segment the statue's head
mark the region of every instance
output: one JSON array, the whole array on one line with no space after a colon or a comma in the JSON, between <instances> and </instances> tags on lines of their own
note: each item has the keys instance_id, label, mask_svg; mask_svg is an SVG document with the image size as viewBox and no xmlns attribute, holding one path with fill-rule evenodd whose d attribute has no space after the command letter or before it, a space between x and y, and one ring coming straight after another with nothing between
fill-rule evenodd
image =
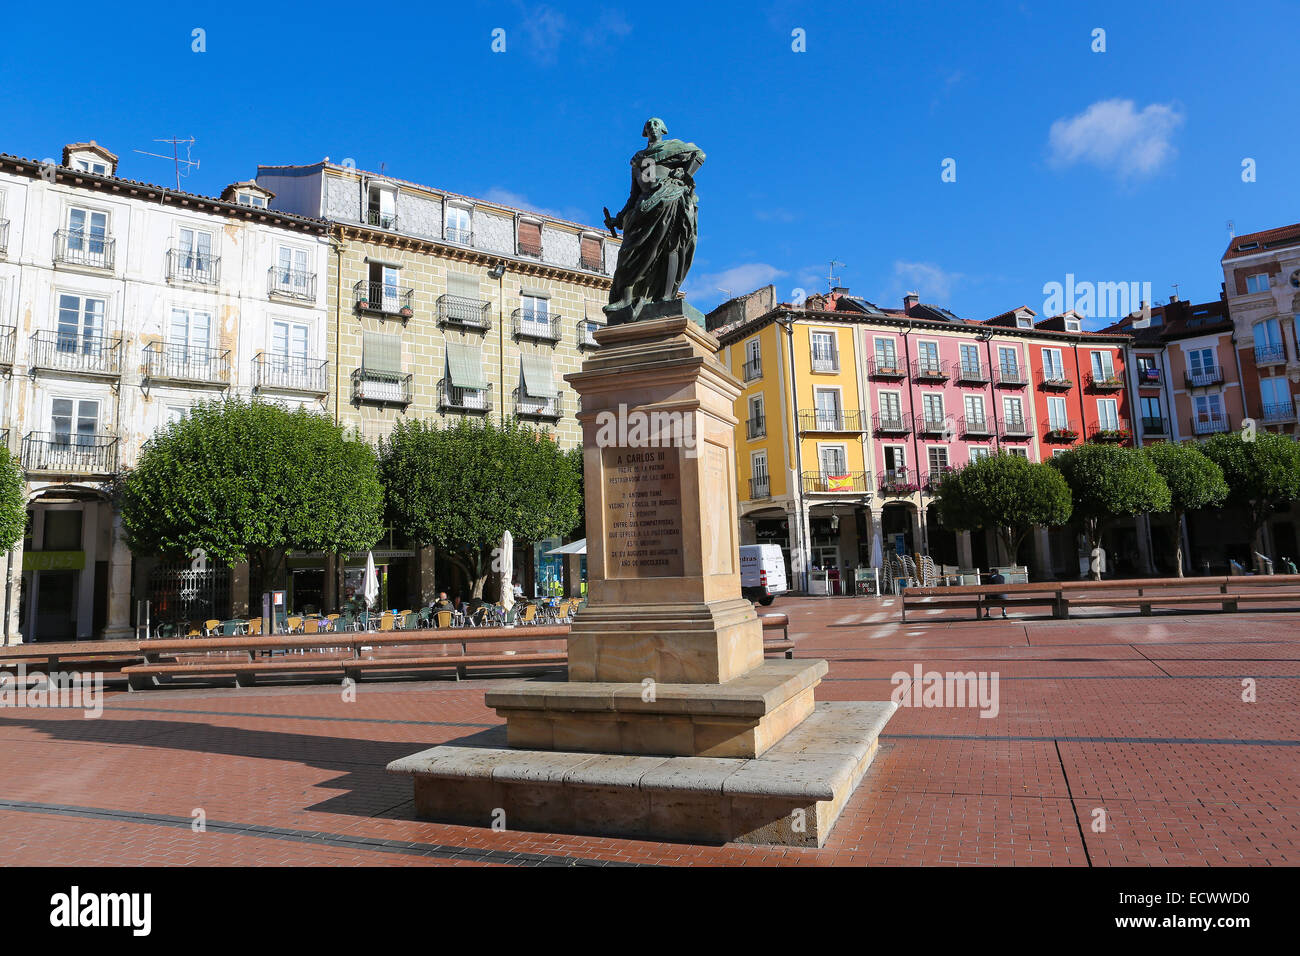
<instances>
[{"instance_id":1,"label":"statue's head","mask_svg":"<svg viewBox=\"0 0 1300 956\"><path fill-rule=\"evenodd\" d=\"M659 117L652 117L645 122L641 136L648 138L656 131L661 137L667 134L666 124Z\"/></svg>"}]
</instances>

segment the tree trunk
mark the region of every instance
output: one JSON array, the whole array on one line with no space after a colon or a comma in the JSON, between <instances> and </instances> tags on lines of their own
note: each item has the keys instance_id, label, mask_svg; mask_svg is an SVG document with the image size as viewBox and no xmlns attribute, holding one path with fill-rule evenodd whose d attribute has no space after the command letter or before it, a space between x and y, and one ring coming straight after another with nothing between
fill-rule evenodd
<instances>
[{"instance_id":1,"label":"tree trunk","mask_svg":"<svg viewBox=\"0 0 1300 956\"><path fill-rule=\"evenodd\" d=\"M1176 542L1176 575L1180 578L1184 577L1184 559L1183 546L1184 512L1179 509L1174 509L1174 527Z\"/></svg>"},{"instance_id":2,"label":"tree trunk","mask_svg":"<svg viewBox=\"0 0 1300 956\"><path fill-rule=\"evenodd\" d=\"M1092 552L1100 548L1100 521L1094 517L1085 522L1086 534L1088 539L1090 552L1089 556L1090 580L1101 581L1101 568L1092 560Z\"/></svg>"}]
</instances>

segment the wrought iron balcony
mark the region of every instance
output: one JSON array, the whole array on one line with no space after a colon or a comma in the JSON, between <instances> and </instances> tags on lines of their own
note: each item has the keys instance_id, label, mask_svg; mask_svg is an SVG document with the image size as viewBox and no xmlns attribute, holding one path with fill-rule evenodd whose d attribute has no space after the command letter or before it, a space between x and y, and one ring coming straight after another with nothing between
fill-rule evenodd
<instances>
[{"instance_id":1,"label":"wrought iron balcony","mask_svg":"<svg viewBox=\"0 0 1300 956\"><path fill-rule=\"evenodd\" d=\"M1220 384L1224 381L1223 370L1218 366L1206 367L1199 370L1187 370L1184 375L1186 387L1193 388L1211 387Z\"/></svg>"},{"instance_id":2,"label":"wrought iron balcony","mask_svg":"<svg viewBox=\"0 0 1300 956\"><path fill-rule=\"evenodd\" d=\"M404 407L410 405L413 399L412 392L412 374L363 368L355 369L351 376L352 386L352 399L354 403L376 404L382 406Z\"/></svg>"},{"instance_id":3,"label":"wrought iron balcony","mask_svg":"<svg viewBox=\"0 0 1300 956\"><path fill-rule=\"evenodd\" d=\"M799 419L800 432L859 432L863 430L863 416L859 410L821 409L800 410Z\"/></svg>"},{"instance_id":4,"label":"wrought iron balcony","mask_svg":"<svg viewBox=\"0 0 1300 956\"><path fill-rule=\"evenodd\" d=\"M827 475L820 472L802 472L803 491L807 494L852 494L861 495L873 491L871 472L856 471L838 475Z\"/></svg>"},{"instance_id":5,"label":"wrought iron balcony","mask_svg":"<svg viewBox=\"0 0 1300 956\"><path fill-rule=\"evenodd\" d=\"M289 269L273 266L268 271L268 295L272 297L282 297L301 300L314 301L316 297L316 274L305 270Z\"/></svg>"},{"instance_id":6,"label":"wrought iron balcony","mask_svg":"<svg viewBox=\"0 0 1300 956\"><path fill-rule=\"evenodd\" d=\"M922 486L924 490L932 492L937 490L945 477L956 472L958 469L953 466L943 466L936 470L932 470L926 473L922 482Z\"/></svg>"},{"instance_id":7,"label":"wrought iron balcony","mask_svg":"<svg viewBox=\"0 0 1300 956\"><path fill-rule=\"evenodd\" d=\"M379 208L367 208L364 218L364 221L367 225L374 226L391 231L397 231L398 227L398 216L394 213L383 213Z\"/></svg>"},{"instance_id":8,"label":"wrought iron balcony","mask_svg":"<svg viewBox=\"0 0 1300 956\"><path fill-rule=\"evenodd\" d=\"M992 426L987 418L983 416L976 417L964 416L961 420L961 433L968 436L990 436L993 432Z\"/></svg>"},{"instance_id":9,"label":"wrought iron balcony","mask_svg":"<svg viewBox=\"0 0 1300 956\"><path fill-rule=\"evenodd\" d=\"M1041 388L1055 390L1068 390L1074 387L1074 382L1062 371L1056 371L1044 370L1039 377Z\"/></svg>"},{"instance_id":10,"label":"wrought iron balcony","mask_svg":"<svg viewBox=\"0 0 1300 956\"><path fill-rule=\"evenodd\" d=\"M473 246L473 234L471 230L452 227L446 227L444 233L444 238L446 241L460 245L469 246Z\"/></svg>"},{"instance_id":11,"label":"wrought iron balcony","mask_svg":"<svg viewBox=\"0 0 1300 956\"><path fill-rule=\"evenodd\" d=\"M1229 420L1226 414L1221 413L1217 414L1199 414L1191 416L1191 427L1193 434L1200 435L1212 434L1229 431Z\"/></svg>"},{"instance_id":12,"label":"wrought iron balcony","mask_svg":"<svg viewBox=\"0 0 1300 956\"><path fill-rule=\"evenodd\" d=\"M901 379L906 377L907 373L906 366L895 358L877 356L873 356L869 361L868 373L870 377L882 379Z\"/></svg>"},{"instance_id":13,"label":"wrought iron balcony","mask_svg":"<svg viewBox=\"0 0 1300 956\"><path fill-rule=\"evenodd\" d=\"M912 378L917 381L938 382L947 381L950 377L950 363L917 359L912 362Z\"/></svg>"},{"instance_id":14,"label":"wrought iron balcony","mask_svg":"<svg viewBox=\"0 0 1300 956\"><path fill-rule=\"evenodd\" d=\"M492 412L492 388L472 389L454 386L445 378L438 381L438 406L440 411L452 411L486 413Z\"/></svg>"},{"instance_id":15,"label":"wrought iron balcony","mask_svg":"<svg viewBox=\"0 0 1300 956\"><path fill-rule=\"evenodd\" d=\"M562 417L562 396L557 394L546 399L528 395L522 388L517 387L513 390L512 395L516 417L521 418L556 420Z\"/></svg>"},{"instance_id":16,"label":"wrought iron balcony","mask_svg":"<svg viewBox=\"0 0 1300 956\"><path fill-rule=\"evenodd\" d=\"M994 371L994 384L999 387L1014 388L1024 387L1029 383L1024 369L1017 366L1000 365Z\"/></svg>"},{"instance_id":17,"label":"wrought iron balcony","mask_svg":"<svg viewBox=\"0 0 1300 956\"><path fill-rule=\"evenodd\" d=\"M906 434L911 431L910 418L907 414L902 412L894 414L878 412L873 415L873 431L878 434Z\"/></svg>"},{"instance_id":18,"label":"wrought iron balcony","mask_svg":"<svg viewBox=\"0 0 1300 956\"><path fill-rule=\"evenodd\" d=\"M747 440L766 436L766 423L765 416L756 416L747 420Z\"/></svg>"},{"instance_id":19,"label":"wrought iron balcony","mask_svg":"<svg viewBox=\"0 0 1300 956\"><path fill-rule=\"evenodd\" d=\"M594 257L580 253L580 265L582 269L602 274L605 272L603 255Z\"/></svg>"},{"instance_id":20,"label":"wrought iron balcony","mask_svg":"<svg viewBox=\"0 0 1300 956\"><path fill-rule=\"evenodd\" d=\"M230 381L230 351L226 350L170 344L155 343L147 346L144 351L144 376L146 381L163 381L180 384L226 386Z\"/></svg>"},{"instance_id":21,"label":"wrought iron balcony","mask_svg":"<svg viewBox=\"0 0 1300 956\"><path fill-rule=\"evenodd\" d=\"M16 334L17 330L15 326L3 325L0 329L0 366L11 367L14 361L16 344Z\"/></svg>"},{"instance_id":22,"label":"wrought iron balcony","mask_svg":"<svg viewBox=\"0 0 1300 956\"><path fill-rule=\"evenodd\" d=\"M944 434L949 428L950 418L946 416L937 418L923 413L916 421L916 429L918 434Z\"/></svg>"},{"instance_id":23,"label":"wrought iron balcony","mask_svg":"<svg viewBox=\"0 0 1300 956\"><path fill-rule=\"evenodd\" d=\"M955 381L959 383L974 384L985 384L989 382L990 376L982 363L977 362L973 363L962 361L955 366Z\"/></svg>"},{"instance_id":24,"label":"wrought iron balcony","mask_svg":"<svg viewBox=\"0 0 1300 956\"><path fill-rule=\"evenodd\" d=\"M770 476L763 476L749 479L749 500L765 499L770 497Z\"/></svg>"},{"instance_id":25,"label":"wrought iron balcony","mask_svg":"<svg viewBox=\"0 0 1300 956\"><path fill-rule=\"evenodd\" d=\"M1087 383L1090 388L1096 391L1118 391L1124 388L1123 372L1118 369L1098 375L1092 372L1087 373Z\"/></svg>"},{"instance_id":26,"label":"wrought iron balcony","mask_svg":"<svg viewBox=\"0 0 1300 956\"><path fill-rule=\"evenodd\" d=\"M1049 423L1044 436L1045 441L1052 443L1068 443L1077 440L1079 436L1079 427L1077 422L1070 420L1062 422Z\"/></svg>"},{"instance_id":27,"label":"wrought iron balcony","mask_svg":"<svg viewBox=\"0 0 1300 956\"><path fill-rule=\"evenodd\" d=\"M1254 351L1256 364L1261 366L1285 363L1286 359L1285 347L1281 344L1273 345L1262 345L1256 344Z\"/></svg>"},{"instance_id":28,"label":"wrought iron balcony","mask_svg":"<svg viewBox=\"0 0 1300 956\"><path fill-rule=\"evenodd\" d=\"M742 377L745 382L752 381L762 376L762 365L761 358L754 358L744 362L742 369Z\"/></svg>"},{"instance_id":29,"label":"wrought iron balcony","mask_svg":"<svg viewBox=\"0 0 1300 956\"><path fill-rule=\"evenodd\" d=\"M1266 424L1274 424L1297 421L1296 409L1293 403L1275 403L1262 405L1261 421Z\"/></svg>"},{"instance_id":30,"label":"wrought iron balcony","mask_svg":"<svg viewBox=\"0 0 1300 956\"><path fill-rule=\"evenodd\" d=\"M548 312L537 312L521 308L512 311L513 335L517 338L525 338L554 343L559 342L561 338L560 315Z\"/></svg>"},{"instance_id":31,"label":"wrought iron balcony","mask_svg":"<svg viewBox=\"0 0 1300 956\"><path fill-rule=\"evenodd\" d=\"M35 369L54 370L77 374L101 377L119 377L121 338L68 331L42 331L32 334L32 348L31 367Z\"/></svg>"},{"instance_id":32,"label":"wrought iron balcony","mask_svg":"<svg viewBox=\"0 0 1300 956\"><path fill-rule=\"evenodd\" d=\"M1117 419L1113 426L1109 423L1093 422L1088 425L1088 441L1092 443L1122 443L1131 440L1132 434L1127 419Z\"/></svg>"},{"instance_id":33,"label":"wrought iron balcony","mask_svg":"<svg viewBox=\"0 0 1300 956\"><path fill-rule=\"evenodd\" d=\"M879 488L880 493L884 495L903 495L915 493L921 490L919 478L912 470L906 467L885 470L880 477Z\"/></svg>"},{"instance_id":34,"label":"wrought iron balcony","mask_svg":"<svg viewBox=\"0 0 1300 956\"><path fill-rule=\"evenodd\" d=\"M262 353L253 359L253 389L259 392L281 392L320 395L328 394L327 362L301 357Z\"/></svg>"},{"instance_id":35,"label":"wrought iron balcony","mask_svg":"<svg viewBox=\"0 0 1300 956\"><path fill-rule=\"evenodd\" d=\"M534 241L520 237L517 240L517 254L523 256L540 259L543 258L543 245L541 239Z\"/></svg>"},{"instance_id":36,"label":"wrought iron balcony","mask_svg":"<svg viewBox=\"0 0 1300 956\"><path fill-rule=\"evenodd\" d=\"M206 285L214 285L219 282L221 258L192 251L172 249L167 252L167 281L175 283L184 283Z\"/></svg>"},{"instance_id":37,"label":"wrought iron balcony","mask_svg":"<svg viewBox=\"0 0 1300 956\"><path fill-rule=\"evenodd\" d=\"M838 350L827 352L813 351L810 357L812 372L838 372L840 368Z\"/></svg>"},{"instance_id":38,"label":"wrought iron balcony","mask_svg":"<svg viewBox=\"0 0 1300 956\"><path fill-rule=\"evenodd\" d=\"M595 331L605 327L603 323L594 322L588 319L580 319L577 324L577 339L580 348L596 348L599 344L595 338ZM592 328L593 324L596 328Z\"/></svg>"},{"instance_id":39,"label":"wrought iron balcony","mask_svg":"<svg viewBox=\"0 0 1300 956\"><path fill-rule=\"evenodd\" d=\"M1168 421L1162 417L1151 417L1145 416L1141 418L1142 432L1144 436L1167 436L1169 433Z\"/></svg>"},{"instance_id":40,"label":"wrought iron balcony","mask_svg":"<svg viewBox=\"0 0 1300 956\"><path fill-rule=\"evenodd\" d=\"M1001 422L1001 436L1006 439L1026 439L1030 437L1031 432L1028 422L1023 418L1008 418L1004 417Z\"/></svg>"},{"instance_id":41,"label":"wrought iron balcony","mask_svg":"<svg viewBox=\"0 0 1300 956\"><path fill-rule=\"evenodd\" d=\"M487 301L450 294L443 294L436 299L437 320L441 326L455 326L475 331L486 331L491 328L491 304Z\"/></svg>"},{"instance_id":42,"label":"wrought iron balcony","mask_svg":"<svg viewBox=\"0 0 1300 956\"><path fill-rule=\"evenodd\" d=\"M385 315L398 315L404 320L413 316L413 289L396 287L379 282L371 282L363 280L356 283L353 288L356 308L361 311Z\"/></svg>"},{"instance_id":43,"label":"wrought iron balcony","mask_svg":"<svg viewBox=\"0 0 1300 956\"><path fill-rule=\"evenodd\" d=\"M82 230L62 229L55 232L54 262L64 264L103 269L113 269L115 260L115 240L110 237L86 232Z\"/></svg>"},{"instance_id":44,"label":"wrought iron balcony","mask_svg":"<svg viewBox=\"0 0 1300 956\"><path fill-rule=\"evenodd\" d=\"M1137 383L1139 388L1159 388L1163 380L1163 372L1161 368L1153 366L1141 367L1137 370Z\"/></svg>"},{"instance_id":45,"label":"wrought iron balcony","mask_svg":"<svg viewBox=\"0 0 1300 956\"><path fill-rule=\"evenodd\" d=\"M105 478L117 473L119 437L105 433L79 434L36 432L30 432L22 439L21 456L22 467L28 472Z\"/></svg>"},{"instance_id":46,"label":"wrought iron balcony","mask_svg":"<svg viewBox=\"0 0 1300 956\"><path fill-rule=\"evenodd\" d=\"M0 219L0 255L6 255L7 251L10 221L7 219Z\"/></svg>"}]
</instances>

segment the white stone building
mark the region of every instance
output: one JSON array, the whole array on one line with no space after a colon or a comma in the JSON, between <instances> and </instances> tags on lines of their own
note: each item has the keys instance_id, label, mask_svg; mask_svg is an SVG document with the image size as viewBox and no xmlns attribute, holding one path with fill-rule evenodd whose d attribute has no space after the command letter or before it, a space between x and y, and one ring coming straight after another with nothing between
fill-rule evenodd
<instances>
[{"instance_id":1,"label":"white stone building","mask_svg":"<svg viewBox=\"0 0 1300 956\"><path fill-rule=\"evenodd\" d=\"M93 142L67 146L58 165L0 153L0 414L9 451L19 455L28 480L30 521L26 537L8 556L4 617L6 642L128 636L133 623L133 599L148 597L147 575L152 559L133 563L103 483L122 467L131 467L151 432L198 401L229 395L261 394L294 405L322 407L329 391L326 346L327 225L317 220L269 209L272 193L252 182L234 184L215 199L118 177L116 156Z\"/></svg>"}]
</instances>

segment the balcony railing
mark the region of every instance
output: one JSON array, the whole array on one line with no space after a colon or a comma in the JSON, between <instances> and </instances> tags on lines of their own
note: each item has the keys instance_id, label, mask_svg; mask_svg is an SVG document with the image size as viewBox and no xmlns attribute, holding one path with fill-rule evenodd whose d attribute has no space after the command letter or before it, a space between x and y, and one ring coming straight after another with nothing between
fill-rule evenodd
<instances>
[{"instance_id":1,"label":"balcony railing","mask_svg":"<svg viewBox=\"0 0 1300 956\"><path fill-rule=\"evenodd\" d=\"M1010 388L1023 387L1027 385L1027 377L1024 370L1017 366L999 365L994 371L994 384L999 387L1005 387Z\"/></svg>"},{"instance_id":2,"label":"balcony railing","mask_svg":"<svg viewBox=\"0 0 1300 956\"><path fill-rule=\"evenodd\" d=\"M1114 370L1098 375L1092 372L1087 373L1087 383L1094 391L1114 391L1121 390L1124 385L1122 371Z\"/></svg>"},{"instance_id":3,"label":"balcony railing","mask_svg":"<svg viewBox=\"0 0 1300 956\"><path fill-rule=\"evenodd\" d=\"M54 262L103 269L110 269L114 268L115 250L115 240L110 237L82 231L64 229L55 232Z\"/></svg>"},{"instance_id":4,"label":"balcony railing","mask_svg":"<svg viewBox=\"0 0 1300 956\"><path fill-rule=\"evenodd\" d=\"M316 274L305 270L289 269L273 266L268 269L268 295L274 297L282 297L310 301L314 301L316 297Z\"/></svg>"},{"instance_id":5,"label":"balcony railing","mask_svg":"<svg viewBox=\"0 0 1300 956\"><path fill-rule=\"evenodd\" d=\"M364 222L369 225L392 231L397 231L398 227L398 216L394 213L383 213L379 208L367 208L364 218Z\"/></svg>"},{"instance_id":6,"label":"balcony railing","mask_svg":"<svg viewBox=\"0 0 1300 956\"><path fill-rule=\"evenodd\" d=\"M1285 347L1281 344L1273 345L1256 345L1254 351L1256 365L1267 365L1280 364L1286 361Z\"/></svg>"},{"instance_id":7,"label":"balcony railing","mask_svg":"<svg viewBox=\"0 0 1300 956\"><path fill-rule=\"evenodd\" d=\"M862 494L873 491L871 472L855 471L837 475L829 475L818 472L803 472L801 476L804 494Z\"/></svg>"},{"instance_id":8,"label":"balcony railing","mask_svg":"<svg viewBox=\"0 0 1300 956\"><path fill-rule=\"evenodd\" d=\"M878 412L873 415L873 431L878 434L907 434L911 431L909 416L905 413L900 412L896 414Z\"/></svg>"},{"instance_id":9,"label":"balcony railing","mask_svg":"<svg viewBox=\"0 0 1300 956\"><path fill-rule=\"evenodd\" d=\"M962 434L970 436L987 436L992 434L992 428L988 419L982 416L978 417L974 417L964 416L961 420L961 430Z\"/></svg>"},{"instance_id":10,"label":"balcony railing","mask_svg":"<svg viewBox=\"0 0 1300 956\"><path fill-rule=\"evenodd\" d=\"M438 402L440 410L487 413L492 411L492 388L476 389L464 388L453 385L445 378L438 382Z\"/></svg>"},{"instance_id":11,"label":"balcony railing","mask_svg":"<svg viewBox=\"0 0 1300 956\"><path fill-rule=\"evenodd\" d=\"M874 378L887 379L901 379L907 376L907 370L905 365L901 363L895 358L873 356L869 361L869 376Z\"/></svg>"},{"instance_id":12,"label":"balcony railing","mask_svg":"<svg viewBox=\"0 0 1300 956\"><path fill-rule=\"evenodd\" d=\"M756 416L747 420L747 440L766 436L766 423L765 416Z\"/></svg>"},{"instance_id":13,"label":"balcony railing","mask_svg":"<svg viewBox=\"0 0 1300 956\"><path fill-rule=\"evenodd\" d=\"M825 409L800 410L799 421L800 430L806 432L859 432L863 430L863 416L859 410Z\"/></svg>"},{"instance_id":14,"label":"balcony railing","mask_svg":"<svg viewBox=\"0 0 1300 956\"><path fill-rule=\"evenodd\" d=\"M1006 418L1004 417L1001 422L1001 434L1003 438L1010 439L1027 439L1030 435L1031 431L1028 423L1024 418Z\"/></svg>"},{"instance_id":15,"label":"balcony railing","mask_svg":"<svg viewBox=\"0 0 1300 956\"><path fill-rule=\"evenodd\" d=\"M491 304L487 301L450 294L442 294L436 301L437 321L442 325L452 325L476 331L486 331L491 328Z\"/></svg>"},{"instance_id":16,"label":"balcony railing","mask_svg":"<svg viewBox=\"0 0 1300 956\"><path fill-rule=\"evenodd\" d=\"M260 392L284 392L323 395L328 394L327 362L307 358L263 353L253 359L253 388Z\"/></svg>"},{"instance_id":17,"label":"balcony railing","mask_svg":"<svg viewBox=\"0 0 1300 956\"><path fill-rule=\"evenodd\" d=\"M167 281L195 284L210 285L218 284L221 258L192 251L172 249L167 252Z\"/></svg>"},{"instance_id":18,"label":"balcony railing","mask_svg":"<svg viewBox=\"0 0 1300 956\"><path fill-rule=\"evenodd\" d=\"M543 246L541 238L534 240L517 237L517 254L538 259L543 258Z\"/></svg>"},{"instance_id":19,"label":"balcony railing","mask_svg":"<svg viewBox=\"0 0 1300 956\"><path fill-rule=\"evenodd\" d=\"M1276 424L1296 421L1297 416L1294 404L1290 403L1276 403L1262 405L1261 421L1266 424Z\"/></svg>"},{"instance_id":20,"label":"balcony railing","mask_svg":"<svg viewBox=\"0 0 1300 956\"><path fill-rule=\"evenodd\" d=\"M512 391L515 415L520 418L557 420L562 417L562 396L557 395L546 398L531 396L518 387Z\"/></svg>"},{"instance_id":21,"label":"balcony railing","mask_svg":"<svg viewBox=\"0 0 1300 956\"><path fill-rule=\"evenodd\" d=\"M594 272L603 274L605 271L603 256L597 256L593 257L585 254L580 254L580 265L583 269Z\"/></svg>"},{"instance_id":22,"label":"balcony railing","mask_svg":"<svg viewBox=\"0 0 1300 956\"><path fill-rule=\"evenodd\" d=\"M768 476L749 478L749 496L750 500L770 498L770 477Z\"/></svg>"},{"instance_id":23,"label":"balcony railing","mask_svg":"<svg viewBox=\"0 0 1300 956\"><path fill-rule=\"evenodd\" d=\"M1137 369L1137 383L1139 388L1157 388L1161 386L1163 377L1162 369L1158 367L1151 366Z\"/></svg>"},{"instance_id":24,"label":"balcony railing","mask_svg":"<svg viewBox=\"0 0 1300 956\"><path fill-rule=\"evenodd\" d=\"M927 491L936 491L945 477L959 470L952 466L943 466L936 470L932 470L926 473L922 482L922 488Z\"/></svg>"},{"instance_id":25,"label":"balcony railing","mask_svg":"<svg viewBox=\"0 0 1300 956\"><path fill-rule=\"evenodd\" d=\"M21 456L22 467L28 472L107 477L116 473L118 465L118 436L100 433L82 434L31 432L22 439Z\"/></svg>"},{"instance_id":26,"label":"balcony railing","mask_svg":"<svg viewBox=\"0 0 1300 956\"><path fill-rule=\"evenodd\" d=\"M178 383L227 385L230 380L230 350L186 346L175 344L150 344L144 349L144 369L145 379L151 381L165 381Z\"/></svg>"},{"instance_id":27,"label":"balcony railing","mask_svg":"<svg viewBox=\"0 0 1300 956\"><path fill-rule=\"evenodd\" d=\"M7 219L0 219L0 255L6 255L7 251L10 221Z\"/></svg>"},{"instance_id":28,"label":"balcony railing","mask_svg":"<svg viewBox=\"0 0 1300 956\"><path fill-rule=\"evenodd\" d=\"M9 367L13 365L15 354L17 330L15 326L0 326L0 366Z\"/></svg>"},{"instance_id":29,"label":"balcony railing","mask_svg":"<svg viewBox=\"0 0 1300 956\"><path fill-rule=\"evenodd\" d=\"M938 362L917 359L912 362L912 376L915 380L936 382L947 381L950 376L950 368L948 363Z\"/></svg>"},{"instance_id":30,"label":"balcony railing","mask_svg":"<svg viewBox=\"0 0 1300 956\"><path fill-rule=\"evenodd\" d=\"M404 407L412 403L412 374L363 368L355 369L351 376L352 386L352 402Z\"/></svg>"},{"instance_id":31,"label":"balcony railing","mask_svg":"<svg viewBox=\"0 0 1300 956\"><path fill-rule=\"evenodd\" d=\"M1079 436L1079 427L1076 421L1068 420L1067 421L1054 423L1049 422L1044 437L1045 441L1052 443L1064 443L1076 441Z\"/></svg>"},{"instance_id":32,"label":"balcony railing","mask_svg":"<svg viewBox=\"0 0 1300 956\"><path fill-rule=\"evenodd\" d=\"M1229 431L1229 420L1226 414L1204 414L1202 415L1192 415L1191 420L1191 428L1194 435L1205 435Z\"/></svg>"},{"instance_id":33,"label":"balcony railing","mask_svg":"<svg viewBox=\"0 0 1300 956\"><path fill-rule=\"evenodd\" d=\"M1149 417L1145 416L1141 418L1141 425L1143 436L1165 436L1169 434L1169 429L1167 420L1162 417Z\"/></svg>"},{"instance_id":34,"label":"balcony railing","mask_svg":"<svg viewBox=\"0 0 1300 956\"><path fill-rule=\"evenodd\" d=\"M120 376L120 355L121 339L76 332L43 331L33 333L31 367L35 369L51 369L79 374L112 377Z\"/></svg>"},{"instance_id":35,"label":"balcony railing","mask_svg":"<svg viewBox=\"0 0 1300 956\"><path fill-rule=\"evenodd\" d=\"M1062 390L1067 390L1073 387L1074 383L1063 371L1056 372L1048 370L1044 370L1039 377L1041 387L1045 389Z\"/></svg>"},{"instance_id":36,"label":"balcony railing","mask_svg":"<svg viewBox=\"0 0 1300 956\"><path fill-rule=\"evenodd\" d=\"M1118 419L1113 423L1091 422L1088 427L1088 441L1094 443L1122 443L1131 440L1132 435L1127 419Z\"/></svg>"},{"instance_id":37,"label":"balcony railing","mask_svg":"<svg viewBox=\"0 0 1300 956\"><path fill-rule=\"evenodd\" d=\"M577 339L580 348L595 348L600 345L595 338L595 331L604 327L604 323L597 323L587 319L580 319L577 324ZM595 325L595 330L591 327Z\"/></svg>"},{"instance_id":38,"label":"balcony railing","mask_svg":"<svg viewBox=\"0 0 1300 956\"><path fill-rule=\"evenodd\" d=\"M935 417L931 415L925 415L924 413L915 420L917 434L942 434L948 429L950 420L947 416L943 417Z\"/></svg>"},{"instance_id":39,"label":"balcony railing","mask_svg":"<svg viewBox=\"0 0 1300 956\"><path fill-rule=\"evenodd\" d=\"M469 246L473 245L473 234L471 230L454 227L445 227L444 239L449 242L461 245Z\"/></svg>"},{"instance_id":40,"label":"balcony railing","mask_svg":"<svg viewBox=\"0 0 1300 956\"><path fill-rule=\"evenodd\" d=\"M1222 367L1215 366L1213 367L1205 367L1199 370L1189 370L1184 373L1186 387L1191 388L1209 387L1221 384L1224 380Z\"/></svg>"},{"instance_id":41,"label":"balcony railing","mask_svg":"<svg viewBox=\"0 0 1300 956\"><path fill-rule=\"evenodd\" d=\"M980 362L973 363L962 361L955 368L955 379L958 383L977 384L984 384L989 382L990 375Z\"/></svg>"},{"instance_id":42,"label":"balcony railing","mask_svg":"<svg viewBox=\"0 0 1300 956\"><path fill-rule=\"evenodd\" d=\"M404 319L410 318L413 314L413 300L414 290L409 288L400 288L380 282L371 282L363 280L356 283L353 288L355 305L358 310L387 315L398 315Z\"/></svg>"},{"instance_id":43,"label":"balcony railing","mask_svg":"<svg viewBox=\"0 0 1300 956\"><path fill-rule=\"evenodd\" d=\"M555 343L561 340L561 320L559 315L547 312L536 312L522 308L512 311L513 335L517 338L526 338Z\"/></svg>"},{"instance_id":44,"label":"balcony railing","mask_svg":"<svg viewBox=\"0 0 1300 956\"><path fill-rule=\"evenodd\" d=\"M811 368L813 372L838 372L840 368L838 350L828 352L813 351L811 354Z\"/></svg>"},{"instance_id":45,"label":"balcony railing","mask_svg":"<svg viewBox=\"0 0 1300 956\"><path fill-rule=\"evenodd\" d=\"M742 373L743 381L748 382L761 377L762 373L762 363L760 358L754 358L745 362L742 367Z\"/></svg>"},{"instance_id":46,"label":"balcony railing","mask_svg":"<svg viewBox=\"0 0 1300 956\"><path fill-rule=\"evenodd\" d=\"M886 495L912 494L921 490L919 478L912 470L904 467L889 469L881 474L879 484L880 493Z\"/></svg>"}]
</instances>

